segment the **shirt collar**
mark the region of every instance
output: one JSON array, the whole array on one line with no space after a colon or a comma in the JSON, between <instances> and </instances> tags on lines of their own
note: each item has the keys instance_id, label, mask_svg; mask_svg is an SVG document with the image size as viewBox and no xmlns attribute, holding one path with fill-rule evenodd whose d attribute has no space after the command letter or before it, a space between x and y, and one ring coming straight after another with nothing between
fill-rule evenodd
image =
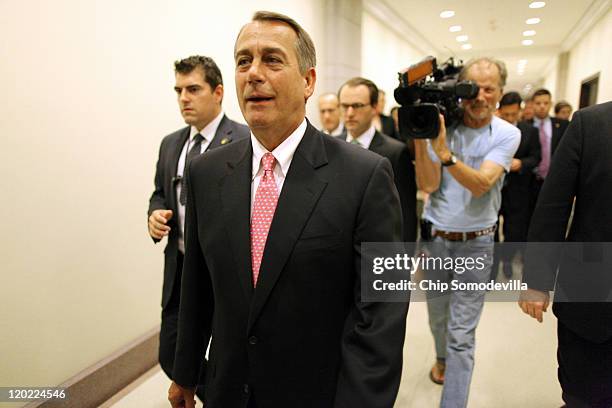
<instances>
[{"instance_id":1,"label":"shirt collar","mask_svg":"<svg viewBox=\"0 0 612 408\"><path fill-rule=\"evenodd\" d=\"M539 126L540 123L544 123L545 124L548 122L550 122L550 116L545 117L547 118L541 119L539 118L534 116L534 124L536 127Z\"/></svg>"},{"instance_id":2,"label":"shirt collar","mask_svg":"<svg viewBox=\"0 0 612 408\"><path fill-rule=\"evenodd\" d=\"M333 130L329 133L330 135L334 136L339 135L343 132L344 128L343 123L341 122L339 122L338 126Z\"/></svg>"},{"instance_id":3,"label":"shirt collar","mask_svg":"<svg viewBox=\"0 0 612 408\"><path fill-rule=\"evenodd\" d=\"M278 146L271 152L276 159L283 176L286 177L293 156L306 131L306 120L304 118L300 125ZM257 139L251 131L251 141L253 149L252 176L255 177L261 166L261 160L264 154L269 152Z\"/></svg>"},{"instance_id":4,"label":"shirt collar","mask_svg":"<svg viewBox=\"0 0 612 408\"><path fill-rule=\"evenodd\" d=\"M376 131L374 126L370 126L365 132L356 138L352 136L351 132L347 130L347 140L349 143L355 140L364 148L368 149L374 137Z\"/></svg>"},{"instance_id":5,"label":"shirt collar","mask_svg":"<svg viewBox=\"0 0 612 408\"><path fill-rule=\"evenodd\" d=\"M224 115L222 110L220 113L199 132L195 126L191 126L190 133L190 143L193 142L194 138L197 133L200 133L204 139L204 141L208 142L212 140L222 119Z\"/></svg>"}]
</instances>

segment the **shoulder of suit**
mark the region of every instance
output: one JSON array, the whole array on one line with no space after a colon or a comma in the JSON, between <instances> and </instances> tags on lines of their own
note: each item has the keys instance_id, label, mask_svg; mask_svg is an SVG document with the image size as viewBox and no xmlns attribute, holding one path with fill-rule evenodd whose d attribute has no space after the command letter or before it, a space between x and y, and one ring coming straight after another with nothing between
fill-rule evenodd
<instances>
[{"instance_id":1,"label":"shoulder of suit","mask_svg":"<svg viewBox=\"0 0 612 408\"><path fill-rule=\"evenodd\" d=\"M401 150L405 148L407 149L407 145L404 143L392 137L381 132L377 132L377 133L382 139L385 144L394 149Z\"/></svg>"},{"instance_id":2,"label":"shoulder of suit","mask_svg":"<svg viewBox=\"0 0 612 408\"><path fill-rule=\"evenodd\" d=\"M178 139L179 139L186 134L188 135L190 131L191 127L189 126L185 126L171 133L164 136L163 140Z\"/></svg>"},{"instance_id":3,"label":"shoulder of suit","mask_svg":"<svg viewBox=\"0 0 612 408\"><path fill-rule=\"evenodd\" d=\"M328 157L331 161L335 158L341 159L348 158L347 163L362 163L370 162L374 165L380 160L381 156L369 150L351 143L346 142L346 140L339 137L328 135L317 130L319 136L322 137L328 151Z\"/></svg>"},{"instance_id":4,"label":"shoulder of suit","mask_svg":"<svg viewBox=\"0 0 612 408\"><path fill-rule=\"evenodd\" d=\"M249 127L245 125L235 121L226 116L225 117L230 127L231 126L233 129L233 131L238 139L245 138L250 136L250 132Z\"/></svg>"}]
</instances>

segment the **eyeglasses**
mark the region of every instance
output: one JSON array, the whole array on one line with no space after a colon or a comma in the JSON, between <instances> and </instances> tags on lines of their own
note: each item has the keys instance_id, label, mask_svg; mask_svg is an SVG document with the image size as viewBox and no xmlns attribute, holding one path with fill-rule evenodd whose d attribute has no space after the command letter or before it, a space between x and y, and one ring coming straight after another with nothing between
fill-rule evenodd
<instances>
[{"instance_id":1,"label":"eyeglasses","mask_svg":"<svg viewBox=\"0 0 612 408\"><path fill-rule=\"evenodd\" d=\"M341 109L345 111L346 111L350 108L353 108L353 110L358 110L370 105L372 104L355 103L353 104L340 104Z\"/></svg>"}]
</instances>

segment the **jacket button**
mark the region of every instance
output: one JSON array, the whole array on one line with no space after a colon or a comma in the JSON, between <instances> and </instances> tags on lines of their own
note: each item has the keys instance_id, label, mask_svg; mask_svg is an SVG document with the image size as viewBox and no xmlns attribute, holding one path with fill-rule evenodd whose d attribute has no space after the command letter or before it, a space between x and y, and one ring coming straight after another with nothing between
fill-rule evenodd
<instances>
[{"instance_id":1,"label":"jacket button","mask_svg":"<svg viewBox=\"0 0 612 408\"><path fill-rule=\"evenodd\" d=\"M248 384L244 384L243 387L243 391L245 394L249 394L250 391L249 386Z\"/></svg>"},{"instance_id":2,"label":"jacket button","mask_svg":"<svg viewBox=\"0 0 612 408\"><path fill-rule=\"evenodd\" d=\"M255 336L251 336L249 339L249 344L254 345L256 345L258 341L258 338Z\"/></svg>"}]
</instances>

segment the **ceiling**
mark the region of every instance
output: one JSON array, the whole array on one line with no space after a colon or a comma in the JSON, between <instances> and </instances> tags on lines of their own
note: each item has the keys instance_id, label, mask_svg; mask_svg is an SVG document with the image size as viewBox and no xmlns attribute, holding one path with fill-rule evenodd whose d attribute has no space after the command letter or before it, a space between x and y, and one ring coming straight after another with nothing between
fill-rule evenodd
<instances>
[{"instance_id":1,"label":"ceiling","mask_svg":"<svg viewBox=\"0 0 612 408\"><path fill-rule=\"evenodd\" d=\"M408 26L397 30L403 32L410 31L418 33L420 38L406 38L419 48L434 51L438 57L447 57L453 55L461 59L466 60L473 56L492 56L504 61L508 69L508 83L505 90L516 90L526 93L532 88L542 83L546 72L571 36L585 21L584 17L596 3L601 4L601 0L548 0L543 8L533 9L528 6L533 0L432 0L428 2L420 0L384 0L383 4L389 7L398 18L394 23L402 23ZM468 51L461 48L462 43L456 40L457 35L467 35L472 48ZM441 18L440 13L445 10L455 11L454 17ZM542 19L539 23L531 25L526 24L526 20L535 17ZM449 32L449 26L458 25L462 27L460 32ZM536 30L535 35L528 37L522 36L525 30ZM533 39L533 44L529 46L522 45L523 39ZM525 60L523 73L519 73L519 60Z\"/></svg>"}]
</instances>

